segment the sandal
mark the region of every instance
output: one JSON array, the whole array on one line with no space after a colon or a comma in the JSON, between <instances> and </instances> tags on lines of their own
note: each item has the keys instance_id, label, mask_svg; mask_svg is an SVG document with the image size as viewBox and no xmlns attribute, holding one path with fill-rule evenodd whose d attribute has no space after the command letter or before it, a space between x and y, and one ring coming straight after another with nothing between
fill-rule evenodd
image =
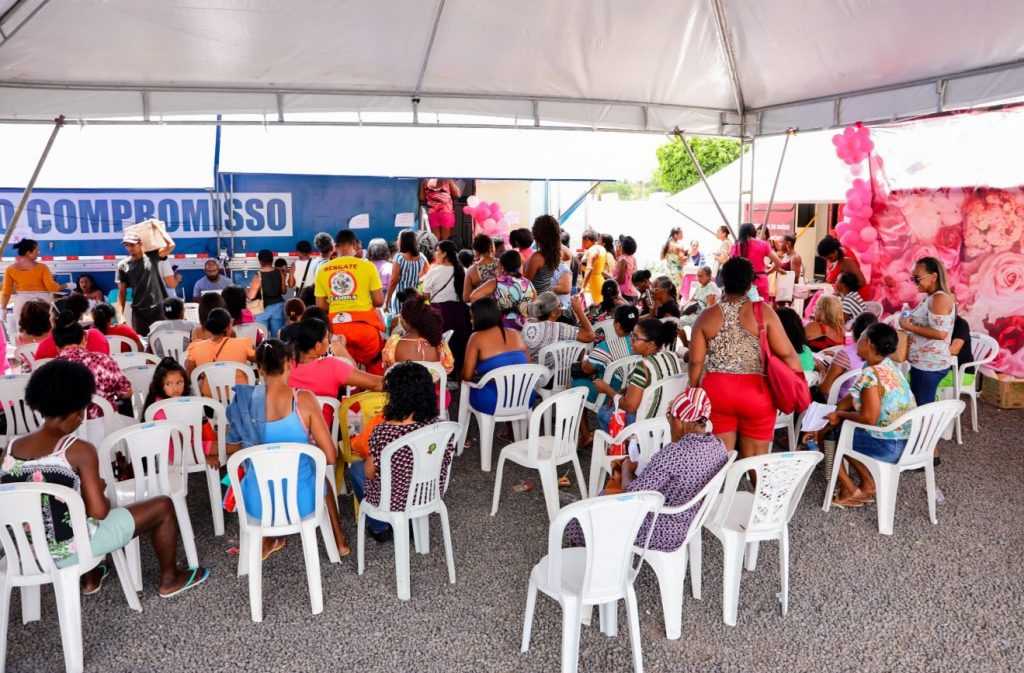
<instances>
[{"instance_id":1,"label":"sandal","mask_svg":"<svg viewBox=\"0 0 1024 673\"><path fill-rule=\"evenodd\" d=\"M193 588L202 584L208 579L210 572L207 568L198 567L190 569L190 576L183 586L176 590L167 594L159 593L160 598L172 598L181 594Z\"/></svg>"},{"instance_id":2,"label":"sandal","mask_svg":"<svg viewBox=\"0 0 1024 673\"><path fill-rule=\"evenodd\" d=\"M108 566L104 564L98 566L101 572L99 580L94 588L88 591L81 591L82 595L88 596L97 594L101 590L104 583L110 572Z\"/></svg>"},{"instance_id":3,"label":"sandal","mask_svg":"<svg viewBox=\"0 0 1024 673\"><path fill-rule=\"evenodd\" d=\"M854 495L853 498L865 504L875 503L875 493L860 492L860 495Z\"/></svg>"},{"instance_id":4,"label":"sandal","mask_svg":"<svg viewBox=\"0 0 1024 673\"><path fill-rule=\"evenodd\" d=\"M270 549L263 553L261 560L264 562L271 556L276 553L284 549L286 545L286 539L280 538L272 545Z\"/></svg>"},{"instance_id":5,"label":"sandal","mask_svg":"<svg viewBox=\"0 0 1024 673\"><path fill-rule=\"evenodd\" d=\"M831 506L841 509L851 509L863 507L866 504L854 495L843 498L834 498L831 502Z\"/></svg>"}]
</instances>

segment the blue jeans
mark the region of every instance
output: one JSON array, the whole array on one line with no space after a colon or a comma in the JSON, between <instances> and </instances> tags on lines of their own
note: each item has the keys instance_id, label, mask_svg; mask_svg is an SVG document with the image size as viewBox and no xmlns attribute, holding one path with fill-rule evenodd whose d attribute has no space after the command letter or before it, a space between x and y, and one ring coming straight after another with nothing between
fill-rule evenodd
<instances>
[{"instance_id":1,"label":"blue jeans","mask_svg":"<svg viewBox=\"0 0 1024 673\"><path fill-rule=\"evenodd\" d=\"M935 402L937 389L939 384L949 371L949 368L937 371L926 371L911 367L910 372L910 386L918 407L919 406Z\"/></svg>"},{"instance_id":2,"label":"blue jeans","mask_svg":"<svg viewBox=\"0 0 1024 673\"><path fill-rule=\"evenodd\" d=\"M365 464L362 460L348 464L348 476L354 492L357 498L362 501L365 496ZM366 520L366 524L369 530L374 533L379 534L388 530L390 526L386 523L367 516Z\"/></svg>"},{"instance_id":3,"label":"blue jeans","mask_svg":"<svg viewBox=\"0 0 1024 673\"><path fill-rule=\"evenodd\" d=\"M261 323L267 328L268 334L268 338L272 338L276 339L280 330L284 327L285 322L284 309L284 301L265 307L265 311L254 317L256 321Z\"/></svg>"}]
</instances>

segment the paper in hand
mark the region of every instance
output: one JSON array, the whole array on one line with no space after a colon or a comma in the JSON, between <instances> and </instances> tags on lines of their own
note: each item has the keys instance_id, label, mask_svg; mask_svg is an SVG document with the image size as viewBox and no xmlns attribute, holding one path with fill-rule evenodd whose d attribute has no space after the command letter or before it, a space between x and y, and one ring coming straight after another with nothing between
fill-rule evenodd
<instances>
[{"instance_id":1,"label":"paper in hand","mask_svg":"<svg viewBox=\"0 0 1024 673\"><path fill-rule=\"evenodd\" d=\"M812 402L802 416L801 432L815 432L823 429L828 425L827 416L836 410L836 406Z\"/></svg>"}]
</instances>

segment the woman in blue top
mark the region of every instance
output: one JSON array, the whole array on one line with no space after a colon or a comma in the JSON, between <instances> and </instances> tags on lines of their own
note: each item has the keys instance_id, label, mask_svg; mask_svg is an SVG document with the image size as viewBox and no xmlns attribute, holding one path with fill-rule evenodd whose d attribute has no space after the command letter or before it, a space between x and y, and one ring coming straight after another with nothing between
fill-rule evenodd
<instances>
[{"instance_id":1,"label":"woman in blue top","mask_svg":"<svg viewBox=\"0 0 1024 673\"><path fill-rule=\"evenodd\" d=\"M256 361L264 384L257 386L235 385L234 397L227 410L228 426L227 448L229 453L260 444L292 442L317 446L325 454L328 470L333 470L337 459L337 447L331 437L315 395L309 391L293 389L287 384L294 360L287 345L277 339L267 339L256 348ZM297 481L299 516L304 517L313 512L318 489L314 483L315 463L304 455L299 462ZM241 481L241 488L247 514L259 518L263 508L253 468L245 462L246 472ZM340 556L350 555L347 539L341 527L336 503L329 484L323 486L327 510ZM263 558L284 547L284 539L267 537L263 542Z\"/></svg>"},{"instance_id":2,"label":"woman in blue top","mask_svg":"<svg viewBox=\"0 0 1024 673\"><path fill-rule=\"evenodd\" d=\"M416 233L410 229L399 234L398 243L399 252L396 256L393 263L385 306L390 306L393 313L397 313L400 307L397 302L392 305L392 298L399 292L405 289L417 287L421 278L425 275L429 265L427 260L421 253L417 245Z\"/></svg>"},{"instance_id":3,"label":"woman in blue top","mask_svg":"<svg viewBox=\"0 0 1024 673\"><path fill-rule=\"evenodd\" d=\"M474 301L471 307L471 316L474 330L467 343L461 378L466 381L477 380L488 372L499 367L528 363L527 347L519 331L505 328L502 322L502 313L495 299L488 297ZM496 407L497 393L495 384L491 383L481 389L470 390L470 402L472 409L492 415Z\"/></svg>"}]
</instances>

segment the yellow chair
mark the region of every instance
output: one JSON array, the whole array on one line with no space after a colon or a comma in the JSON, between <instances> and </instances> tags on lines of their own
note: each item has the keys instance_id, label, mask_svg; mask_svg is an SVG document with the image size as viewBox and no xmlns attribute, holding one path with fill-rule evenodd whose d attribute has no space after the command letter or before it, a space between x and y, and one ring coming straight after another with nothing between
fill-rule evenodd
<instances>
[{"instance_id":1,"label":"yellow chair","mask_svg":"<svg viewBox=\"0 0 1024 673\"><path fill-rule=\"evenodd\" d=\"M336 467L336 478L339 483L344 483L345 476L344 472L346 465L363 460L360 456L352 452L351 445L352 434L349 422L349 412L354 405L358 404L361 421L361 427L365 427L372 418L381 413L387 401L387 393L366 391L344 398L340 403L337 415L340 431L340 440L341 458ZM359 513L359 503L353 491L353 501L354 511L357 518Z\"/></svg>"}]
</instances>

